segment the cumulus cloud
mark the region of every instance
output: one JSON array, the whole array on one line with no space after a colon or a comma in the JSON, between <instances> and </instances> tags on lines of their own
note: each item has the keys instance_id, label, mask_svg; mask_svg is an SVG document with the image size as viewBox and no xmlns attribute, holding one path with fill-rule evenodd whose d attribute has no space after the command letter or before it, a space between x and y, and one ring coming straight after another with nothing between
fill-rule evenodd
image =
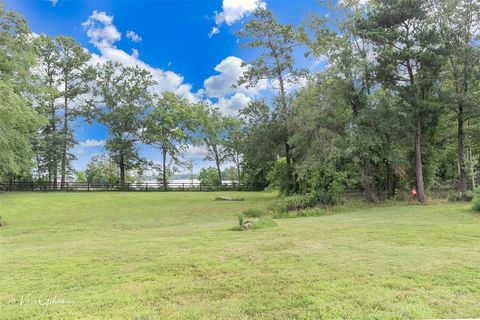
<instances>
[{"instance_id":1,"label":"cumulus cloud","mask_svg":"<svg viewBox=\"0 0 480 320\"><path fill-rule=\"evenodd\" d=\"M210 37L220 32L219 27L224 24L229 26L240 20L255 10L260 8L262 9L266 9L266 4L264 0L223 0L221 12L215 12L215 25L212 30L209 34Z\"/></svg>"},{"instance_id":2,"label":"cumulus cloud","mask_svg":"<svg viewBox=\"0 0 480 320\"><path fill-rule=\"evenodd\" d=\"M149 71L158 84L154 88L155 92L159 93L167 91L170 91L183 97L192 102L197 102L196 95L189 91L191 89L191 85L183 83L184 77L172 71L168 71L153 67L139 59L138 49L133 50L130 54L116 47L114 43L121 39L121 34L117 29L113 23L113 16L109 16L106 12L100 12L95 10L86 22L82 23L90 42L99 50L100 54L92 54L91 64L103 63L106 61L114 61L122 64L126 66L138 66Z\"/></svg>"},{"instance_id":3,"label":"cumulus cloud","mask_svg":"<svg viewBox=\"0 0 480 320\"><path fill-rule=\"evenodd\" d=\"M204 89L199 91L199 95L205 96L218 110L227 115L234 116L238 116L238 110L244 107L255 97L260 95L261 91L267 90L271 88L269 80L262 80L258 82L256 86L248 88L244 85L232 87L248 68L248 66L242 66L243 60L234 56L229 56L220 62L214 69L219 73L208 78L204 81Z\"/></svg>"},{"instance_id":4,"label":"cumulus cloud","mask_svg":"<svg viewBox=\"0 0 480 320\"><path fill-rule=\"evenodd\" d=\"M204 81L204 93L210 97L221 98L234 93L242 93L250 98L258 95L260 91L265 90L269 88L269 84L268 80L261 80L255 87L248 88L244 85L234 88L233 86L248 68L248 66L242 66L243 60L234 56L229 56L223 60L213 69L220 74L211 76Z\"/></svg>"},{"instance_id":5,"label":"cumulus cloud","mask_svg":"<svg viewBox=\"0 0 480 320\"><path fill-rule=\"evenodd\" d=\"M207 150L206 146L202 145L197 146L195 145L188 145L188 149L183 152L182 153L183 157L188 158L203 158L207 154Z\"/></svg>"},{"instance_id":6,"label":"cumulus cloud","mask_svg":"<svg viewBox=\"0 0 480 320\"><path fill-rule=\"evenodd\" d=\"M238 116L238 111L248 105L248 104L252 99L244 94L239 92L230 97L222 98L218 99L218 100L214 105L218 110L224 114L235 117Z\"/></svg>"},{"instance_id":7,"label":"cumulus cloud","mask_svg":"<svg viewBox=\"0 0 480 320\"><path fill-rule=\"evenodd\" d=\"M137 34L133 31L129 30L130 31L127 31L126 35L128 39L129 39L133 42L138 43L136 42L141 42L142 40L142 38Z\"/></svg>"},{"instance_id":8,"label":"cumulus cloud","mask_svg":"<svg viewBox=\"0 0 480 320\"><path fill-rule=\"evenodd\" d=\"M105 140L88 139L84 141L80 141L79 146L83 148L96 147L102 147L104 146L106 142Z\"/></svg>"}]
</instances>

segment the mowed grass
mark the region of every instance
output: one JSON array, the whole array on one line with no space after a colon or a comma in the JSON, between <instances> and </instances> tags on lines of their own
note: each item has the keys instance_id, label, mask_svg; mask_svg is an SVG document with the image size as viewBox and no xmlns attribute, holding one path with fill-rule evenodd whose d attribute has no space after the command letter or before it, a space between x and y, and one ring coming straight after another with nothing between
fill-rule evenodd
<instances>
[{"instance_id":1,"label":"mowed grass","mask_svg":"<svg viewBox=\"0 0 480 320\"><path fill-rule=\"evenodd\" d=\"M0 194L0 214L8 224L0 229L0 319L400 319L480 317L480 215L473 213L467 205L398 206L362 209L352 212L319 217L276 220L279 226L246 232L235 232L227 230L238 223L237 214L248 208L267 208L279 200L274 193L32 193ZM245 198L245 202L218 202L212 200L219 194Z\"/></svg>"}]
</instances>

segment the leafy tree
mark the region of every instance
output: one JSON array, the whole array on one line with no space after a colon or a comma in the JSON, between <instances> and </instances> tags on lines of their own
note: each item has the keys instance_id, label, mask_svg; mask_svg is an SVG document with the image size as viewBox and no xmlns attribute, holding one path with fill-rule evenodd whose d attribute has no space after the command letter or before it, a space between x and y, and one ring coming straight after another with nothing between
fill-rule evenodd
<instances>
[{"instance_id":1,"label":"leafy tree","mask_svg":"<svg viewBox=\"0 0 480 320\"><path fill-rule=\"evenodd\" d=\"M188 142L192 140L191 133L193 128L192 109L186 100L178 97L172 93L165 92L158 101L153 111L146 116L145 123L145 128L143 138L146 143L153 145L160 149L162 154L162 177L163 187L167 189L167 157L170 157L174 165L182 165L180 153L188 149Z\"/></svg>"},{"instance_id":2,"label":"leafy tree","mask_svg":"<svg viewBox=\"0 0 480 320\"><path fill-rule=\"evenodd\" d=\"M224 141L224 147L227 155L227 159L234 163L236 171L234 175L232 173L230 174L231 180L242 181L243 153L243 146L247 143L245 140L246 137L245 132L243 129L243 122L237 119L231 119L228 129L227 137Z\"/></svg>"},{"instance_id":3,"label":"leafy tree","mask_svg":"<svg viewBox=\"0 0 480 320\"><path fill-rule=\"evenodd\" d=\"M282 126L275 115L264 101L253 101L244 108L240 110L240 117L245 124L242 148L242 154L243 180L248 184L254 186L259 189L263 189L269 185L267 175L272 169L279 156L285 154L282 150L283 140Z\"/></svg>"},{"instance_id":4,"label":"leafy tree","mask_svg":"<svg viewBox=\"0 0 480 320\"><path fill-rule=\"evenodd\" d=\"M203 168L200 170L199 177L201 184L209 186L221 184L221 180L220 180L218 175L217 168L213 167L209 167L207 168Z\"/></svg>"},{"instance_id":5,"label":"leafy tree","mask_svg":"<svg viewBox=\"0 0 480 320\"><path fill-rule=\"evenodd\" d=\"M414 149L416 184L420 203L425 203L424 170L424 147L428 137L427 133L435 131L439 113L438 104L434 103L435 98L434 85L439 73L442 62L442 57L439 52L439 40L428 13L431 9L428 2L411 0L378 0L368 4L368 14L366 18L358 17L357 21L358 33L373 42L377 63L377 78L384 87L398 92L404 103L404 109L410 116L414 137Z\"/></svg>"},{"instance_id":6,"label":"leafy tree","mask_svg":"<svg viewBox=\"0 0 480 320\"><path fill-rule=\"evenodd\" d=\"M457 125L457 152L459 172L458 190L464 193L467 189L467 172L465 162L465 125L468 120L480 116L480 110L477 102L480 97L479 87L480 83L479 71L480 59L480 51L478 45L478 35L480 31L480 2L472 0L442 0L434 2L434 16L438 26L438 32L447 57L442 76L444 94L442 98L447 101L450 108L455 114Z\"/></svg>"},{"instance_id":7,"label":"leafy tree","mask_svg":"<svg viewBox=\"0 0 480 320\"><path fill-rule=\"evenodd\" d=\"M196 119L197 123L198 135L197 139L206 145L207 149L207 154L205 158L207 160L215 161L217 172L218 180L220 184L222 183L221 168L222 163L228 158L229 153L225 145L229 129L235 121L223 115L217 110L206 104L199 104L197 110L198 115Z\"/></svg>"},{"instance_id":8,"label":"leafy tree","mask_svg":"<svg viewBox=\"0 0 480 320\"><path fill-rule=\"evenodd\" d=\"M39 175L46 169L49 182L53 181L55 189L57 187L58 169L62 153L62 133L59 129L61 119L58 114L59 105L54 102L60 95L59 91L57 88L59 72L58 68L60 57L57 46L52 38L45 35L40 35L35 41L35 48L37 53L38 71L38 78L41 90L37 95L37 111L49 120L39 133L35 141L38 171Z\"/></svg>"},{"instance_id":9,"label":"leafy tree","mask_svg":"<svg viewBox=\"0 0 480 320\"><path fill-rule=\"evenodd\" d=\"M93 103L94 106L93 111L98 122L106 126L108 130L108 137L106 145L106 149L110 151L112 159L118 165L120 173L120 183L123 189L125 185L126 172L131 169L138 168L143 164L143 159L139 156L136 144L141 140L141 130L144 126L144 119L147 108L150 106L152 97L149 93L149 88L156 83L149 72L137 66L133 67L125 67L118 63L108 62L98 69L94 92L96 99Z\"/></svg>"},{"instance_id":10,"label":"leafy tree","mask_svg":"<svg viewBox=\"0 0 480 320\"><path fill-rule=\"evenodd\" d=\"M62 130L63 140L61 164L61 186L64 187L69 162L75 157L68 153L68 149L72 147L75 142L71 128L68 124L81 114L80 101L78 100L79 96L88 92L88 81L92 74L92 69L88 67L87 63L90 59L90 54L85 50L73 38L65 36L58 36L55 41L60 58L57 65L59 78L58 81L62 89L60 93L63 99L63 126Z\"/></svg>"},{"instance_id":11,"label":"leafy tree","mask_svg":"<svg viewBox=\"0 0 480 320\"><path fill-rule=\"evenodd\" d=\"M21 176L29 176L33 165L32 141L36 131L42 124L43 120L30 105L27 97L31 95L33 88L30 71L35 62L35 53L31 45L30 30L24 17L12 11L5 11L2 3L0 3L0 120L0 179L9 179L13 180Z\"/></svg>"},{"instance_id":12,"label":"leafy tree","mask_svg":"<svg viewBox=\"0 0 480 320\"><path fill-rule=\"evenodd\" d=\"M118 184L120 180L116 166L114 162L109 158L104 155L97 155L92 157L91 161L87 164L87 168L85 171L85 177L88 183L98 183L114 185Z\"/></svg>"},{"instance_id":13,"label":"leafy tree","mask_svg":"<svg viewBox=\"0 0 480 320\"><path fill-rule=\"evenodd\" d=\"M294 65L293 50L298 44L296 37L295 31L292 25L284 25L278 22L271 11L262 9L258 9L253 12L253 16L238 34L239 38L248 41L241 46L248 48L254 48L259 49L259 57L248 64L244 63L248 68L246 72L239 78L237 85L255 86L260 80L276 80L279 92L279 106L281 109L279 113L284 127L283 131L284 135L282 140L285 150L287 176L289 177L289 183L286 189L287 193L293 190L295 185L291 155L291 147L289 141L292 131L290 124L291 111L288 102L288 98L287 87L289 83L293 83L297 81L305 74L305 70L296 69Z\"/></svg>"}]
</instances>

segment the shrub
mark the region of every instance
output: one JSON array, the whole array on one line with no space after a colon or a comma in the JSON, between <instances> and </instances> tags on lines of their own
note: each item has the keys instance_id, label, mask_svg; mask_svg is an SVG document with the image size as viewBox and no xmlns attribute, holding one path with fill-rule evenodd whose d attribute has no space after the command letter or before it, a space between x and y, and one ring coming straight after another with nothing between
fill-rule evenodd
<instances>
[{"instance_id":1,"label":"shrub","mask_svg":"<svg viewBox=\"0 0 480 320\"><path fill-rule=\"evenodd\" d=\"M239 214L238 216L238 220L240 227L242 227L244 222L244 216L243 214Z\"/></svg>"},{"instance_id":2,"label":"shrub","mask_svg":"<svg viewBox=\"0 0 480 320\"><path fill-rule=\"evenodd\" d=\"M293 196L286 198L285 197L284 203L285 211L299 210L308 208L312 207L316 205L316 202L314 198L310 195L295 195L297 196Z\"/></svg>"},{"instance_id":3,"label":"shrub","mask_svg":"<svg viewBox=\"0 0 480 320\"><path fill-rule=\"evenodd\" d=\"M258 209L251 208L244 211L243 211L242 215L245 217L258 218L264 215L264 212L262 210Z\"/></svg>"},{"instance_id":4,"label":"shrub","mask_svg":"<svg viewBox=\"0 0 480 320\"><path fill-rule=\"evenodd\" d=\"M326 167L322 167L314 173L311 177L309 183L310 187L309 188L310 201L314 202L317 204L326 206L331 205L342 203L345 189L344 184L345 178L344 174L338 172Z\"/></svg>"},{"instance_id":5,"label":"shrub","mask_svg":"<svg viewBox=\"0 0 480 320\"><path fill-rule=\"evenodd\" d=\"M473 210L477 212L480 212L480 189L478 189L476 194L474 198L473 197L472 206Z\"/></svg>"},{"instance_id":6,"label":"shrub","mask_svg":"<svg viewBox=\"0 0 480 320\"><path fill-rule=\"evenodd\" d=\"M285 193L289 192L289 181L287 173L287 165L286 158L284 157L279 159L275 162L274 166L271 170L267 175L267 180L269 183L269 188L279 189L281 194L285 194Z\"/></svg>"},{"instance_id":7,"label":"shrub","mask_svg":"<svg viewBox=\"0 0 480 320\"><path fill-rule=\"evenodd\" d=\"M465 191L467 192L461 192L451 193L448 197L448 201L455 202L471 202L475 195L474 192L470 191Z\"/></svg>"}]
</instances>

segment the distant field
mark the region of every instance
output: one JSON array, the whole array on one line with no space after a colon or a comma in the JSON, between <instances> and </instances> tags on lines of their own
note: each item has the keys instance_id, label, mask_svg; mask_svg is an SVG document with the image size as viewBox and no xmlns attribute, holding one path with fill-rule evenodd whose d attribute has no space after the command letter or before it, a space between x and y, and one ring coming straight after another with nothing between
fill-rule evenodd
<instances>
[{"instance_id":1,"label":"distant field","mask_svg":"<svg viewBox=\"0 0 480 320\"><path fill-rule=\"evenodd\" d=\"M32 193L0 194L0 214L8 224L0 230L0 319L369 319L480 318L480 215L472 213L467 205L397 206L359 210L354 212L318 217L277 220L277 227L246 232L227 231L238 223L236 215L246 208L266 208L278 200L274 193L241 193L106 193ZM245 202L217 202L212 200L219 194L245 198Z\"/></svg>"}]
</instances>

